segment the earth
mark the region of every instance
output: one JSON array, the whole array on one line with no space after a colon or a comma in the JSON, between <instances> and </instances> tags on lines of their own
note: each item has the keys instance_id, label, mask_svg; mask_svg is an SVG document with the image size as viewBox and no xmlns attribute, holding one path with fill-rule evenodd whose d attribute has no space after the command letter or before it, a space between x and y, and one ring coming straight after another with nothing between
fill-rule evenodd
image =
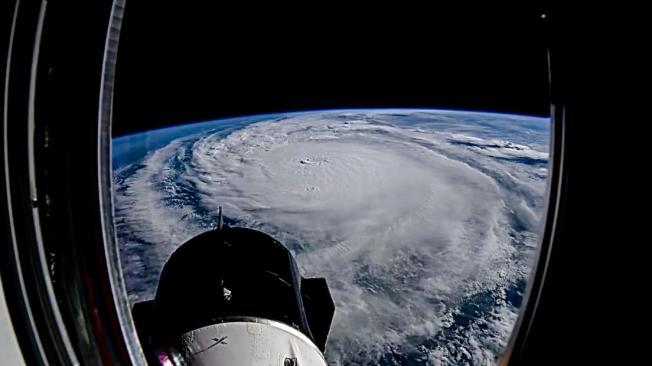
<instances>
[{"instance_id":1,"label":"earth","mask_svg":"<svg viewBox=\"0 0 652 366\"><path fill-rule=\"evenodd\" d=\"M278 239L292 251L304 276L326 277L337 308L324 355L332 365L495 365L508 341L515 324L537 248L540 223L543 213L548 160L549 118L461 111L405 109L373 109L369 110L331 110L249 116L176 126L115 138L113 146L115 224L130 303L153 298L161 268L174 250L188 239L217 225L218 206L223 206L226 224L258 229Z\"/></svg>"}]
</instances>

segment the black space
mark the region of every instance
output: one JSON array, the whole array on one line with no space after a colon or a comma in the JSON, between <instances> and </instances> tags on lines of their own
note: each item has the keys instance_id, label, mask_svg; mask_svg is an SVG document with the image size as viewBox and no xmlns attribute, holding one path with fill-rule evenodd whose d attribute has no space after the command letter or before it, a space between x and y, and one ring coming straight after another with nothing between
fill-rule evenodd
<instances>
[{"instance_id":1,"label":"black space","mask_svg":"<svg viewBox=\"0 0 652 366\"><path fill-rule=\"evenodd\" d=\"M549 105L546 42L540 7L446 9L386 6L335 8L319 4L309 7L263 7L249 3L239 7L166 4L130 1L126 6L119 47L114 100L114 135L121 135L167 125L231 116L280 111L351 107L425 107L505 112L549 116Z\"/></svg>"}]
</instances>

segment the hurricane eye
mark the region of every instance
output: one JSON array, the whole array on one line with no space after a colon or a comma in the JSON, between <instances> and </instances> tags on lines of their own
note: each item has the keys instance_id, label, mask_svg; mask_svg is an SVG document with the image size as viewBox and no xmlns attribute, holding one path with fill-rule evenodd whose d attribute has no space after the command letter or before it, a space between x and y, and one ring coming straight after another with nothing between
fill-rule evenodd
<instances>
[{"instance_id":1,"label":"hurricane eye","mask_svg":"<svg viewBox=\"0 0 652 366\"><path fill-rule=\"evenodd\" d=\"M228 303L231 300L232 294L231 290L227 289L228 288L223 288L223 291L224 301Z\"/></svg>"}]
</instances>

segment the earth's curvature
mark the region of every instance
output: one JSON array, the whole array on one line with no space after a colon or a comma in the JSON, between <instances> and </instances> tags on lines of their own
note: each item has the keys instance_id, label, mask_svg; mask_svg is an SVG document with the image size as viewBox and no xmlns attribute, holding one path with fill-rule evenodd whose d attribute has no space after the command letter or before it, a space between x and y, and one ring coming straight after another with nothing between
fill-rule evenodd
<instances>
[{"instance_id":1,"label":"earth's curvature","mask_svg":"<svg viewBox=\"0 0 652 366\"><path fill-rule=\"evenodd\" d=\"M251 116L169 128L113 139L115 221L128 293L132 302L153 297L160 271L169 255L187 239L216 225L218 205L223 207L227 224L256 228L278 238L293 251L304 276L326 276L337 307L325 355L333 365L417 365L492 365L505 347L516 320L537 244L539 223L543 214L548 155L549 119L527 116L439 110L377 109L373 110L333 110Z\"/></svg>"}]
</instances>

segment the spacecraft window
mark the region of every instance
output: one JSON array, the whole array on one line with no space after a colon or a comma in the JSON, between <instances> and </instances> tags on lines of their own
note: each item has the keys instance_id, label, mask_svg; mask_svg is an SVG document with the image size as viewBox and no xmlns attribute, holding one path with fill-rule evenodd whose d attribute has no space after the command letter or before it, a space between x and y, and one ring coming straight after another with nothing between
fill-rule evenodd
<instances>
[{"instance_id":1,"label":"spacecraft window","mask_svg":"<svg viewBox=\"0 0 652 366\"><path fill-rule=\"evenodd\" d=\"M536 305L528 296L541 284L552 226L547 202L555 202L563 111L550 109L547 51L533 24L548 19L537 14L484 16L470 20L468 12L446 13L456 24L437 31L433 12L393 8L341 12L318 9L324 20L274 9L257 13L221 4L158 4L155 8L136 1L113 0L72 4L65 2L18 2L12 17L10 58L6 68L1 189L7 244L1 247L2 289L13 326L27 363L75 364L89 360L118 364L171 354L158 348L170 336L179 341L202 325L217 328L236 319L301 338L317 359L335 364L505 364ZM167 293L161 276L178 250L204 234L211 245L186 262ZM255 345L262 327L240 327L247 341ZM240 256L228 258L215 245L243 249ZM239 229L254 236L224 239ZM289 353L279 362L304 363ZM172 334L174 321L188 333ZM245 246L260 238L262 247ZM482 29L467 36L462 29ZM272 255L263 248L283 249Z\"/></svg>"},{"instance_id":2,"label":"spacecraft window","mask_svg":"<svg viewBox=\"0 0 652 366\"><path fill-rule=\"evenodd\" d=\"M272 236L289 249L304 277L326 277L336 308L325 354L332 363L383 364L410 362L476 365L497 362L506 350L527 298L528 284L539 255L541 232L546 216L553 132L547 90L545 47L534 46L517 54L507 51L521 43L511 38L496 46L506 53L488 53L485 67L469 60L483 58L446 44L433 58L427 55L368 57L382 42L354 32L347 42L345 32L361 30L345 21L332 36L342 40L336 51L348 54L347 63L332 55L336 48L326 41L318 47L298 42L282 24L256 37L240 27L242 42L236 42L228 22L205 28L206 20L165 30L163 21L138 26L145 12L136 8L125 17L117 55L111 164L115 233L129 304L153 299L162 268L178 246L199 234L225 226L251 228ZM403 28L406 50L419 45L419 26ZM223 298L237 301L237 289L223 287ZM199 45L205 43L220 44L216 52ZM317 31L315 44L328 37Z\"/></svg>"}]
</instances>

